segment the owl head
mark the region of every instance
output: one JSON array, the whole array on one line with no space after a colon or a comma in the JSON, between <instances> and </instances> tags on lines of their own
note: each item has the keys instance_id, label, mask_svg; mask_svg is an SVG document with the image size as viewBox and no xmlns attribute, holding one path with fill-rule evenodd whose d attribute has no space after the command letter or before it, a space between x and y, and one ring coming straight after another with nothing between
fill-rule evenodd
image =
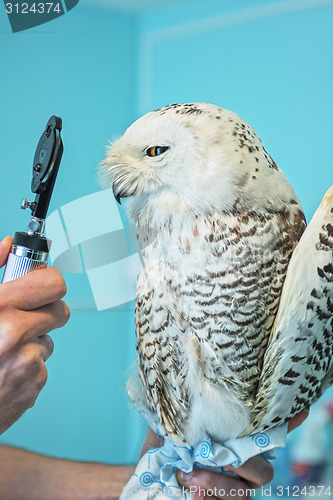
<instances>
[{"instance_id":1,"label":"owl head","mask_svg":"<svg viewBox=\"0 0 333 500\"><path fill-rule=\"evenodd\" d=\"M292 200L299 205L299 200L290 184L282 172L266 151L254 129L235 113L207 103L191 103L170 105L149 113L132 124L121 138L112 143L100 168L100 174L105 185L113 187L114 195L119 203L122 197L132 197L130 211L133 218L152 217L157 214L160 221L177 214L182 217L187 214L196 215L206 213L242 210L252 211L283 210L286 204Z\"/></svg>"}]
</instances>

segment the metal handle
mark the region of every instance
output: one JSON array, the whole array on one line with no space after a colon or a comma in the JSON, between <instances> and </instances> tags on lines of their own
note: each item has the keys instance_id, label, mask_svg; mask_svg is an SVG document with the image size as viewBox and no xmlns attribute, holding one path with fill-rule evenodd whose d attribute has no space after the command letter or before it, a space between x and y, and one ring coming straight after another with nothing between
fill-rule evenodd
<instances>
[{"instance_id":1,"label":"metal handle","mask_svg":"<svg viewBox=\"0 0 333 500\"><path fill-rule=\"evenodd\" d=\"M3 277L2 283L8 282L20 277L36 269L43 268L47 267L48 252L39 252L22 247L18 246L13 246L11 253L9 253L7 262L5 270Z\"/></svg>"}]
</instances>

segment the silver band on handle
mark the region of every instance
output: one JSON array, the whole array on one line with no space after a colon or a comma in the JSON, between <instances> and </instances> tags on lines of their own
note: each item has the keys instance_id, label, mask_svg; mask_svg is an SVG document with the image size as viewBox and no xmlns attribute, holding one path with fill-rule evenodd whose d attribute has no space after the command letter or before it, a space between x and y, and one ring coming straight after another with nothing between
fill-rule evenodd
<instances>
[{"instance_id":1,"label":"silver band on handle","mask_svg":"<svg viewBox=\"0 0 333 500\"><path fill-rule=\"evenodd\" d=\"M11 253L9 253L6 268L3 277L2 283L6 283L22 276L36 269L46 267L47 263L48 253L46 252L41 252L32 250L25 247L13 245Z\"/></svg>"}]
</instances>

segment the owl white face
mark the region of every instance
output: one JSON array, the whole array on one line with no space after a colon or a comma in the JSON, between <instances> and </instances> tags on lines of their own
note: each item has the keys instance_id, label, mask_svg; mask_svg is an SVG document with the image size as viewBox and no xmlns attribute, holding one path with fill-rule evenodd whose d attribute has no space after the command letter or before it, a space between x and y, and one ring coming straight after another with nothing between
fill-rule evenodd
<instances>
[{"instance_id":1,"label":"owl white face","mask_svg":"<svg viewBox=\"0 0 333 500\"><path fill-rule=\"evenodd\" d=\"M149 211L158 211L160 217L167 216L169 211L182 213L189 210L194 213L234 210L236 204L247 210L257 210L269 208L278 210L283 209L285 202L291 198L299 202L292 188L284 175L267 153L255 131L247 123L234 113L210 104L200 103L171 105L147 114L132 124L121 138L112 144L101 167L101 173L106 185L112 185L117 201L122 197L133 196L132 215L138 217Z\"/></svg>"}]
</instances>

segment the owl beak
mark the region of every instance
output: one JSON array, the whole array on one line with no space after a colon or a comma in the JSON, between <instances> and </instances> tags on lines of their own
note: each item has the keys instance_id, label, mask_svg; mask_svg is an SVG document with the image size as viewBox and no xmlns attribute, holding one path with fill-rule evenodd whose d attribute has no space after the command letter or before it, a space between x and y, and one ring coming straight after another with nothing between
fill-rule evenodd
<instances>
[{"instance_id":1,"label":"owl beak","mask_svg":"<svg viewBox=\"0 0 333 500\"><path fill-rule=\"evenodd\" d=\"M113 187L113 193L116 200L120 205L121 203L121 199L120 192L118 192L115 182L112 187Z\"/></svg>"},{"instance_id":2,"label":"owl beak","mask_svg":"<svg viewBox=\"0 0 333 500\"><path fill-rule=\"evenodd\" d=\"M129 192L128 190L119 186L119 183L115 182L114 182L112 186L114 196L116 200L120 205L121 203L121 198L123 198L131 196L135 194L136 194L135 188L134 190Z\"/></svg>"}]
</instances>

